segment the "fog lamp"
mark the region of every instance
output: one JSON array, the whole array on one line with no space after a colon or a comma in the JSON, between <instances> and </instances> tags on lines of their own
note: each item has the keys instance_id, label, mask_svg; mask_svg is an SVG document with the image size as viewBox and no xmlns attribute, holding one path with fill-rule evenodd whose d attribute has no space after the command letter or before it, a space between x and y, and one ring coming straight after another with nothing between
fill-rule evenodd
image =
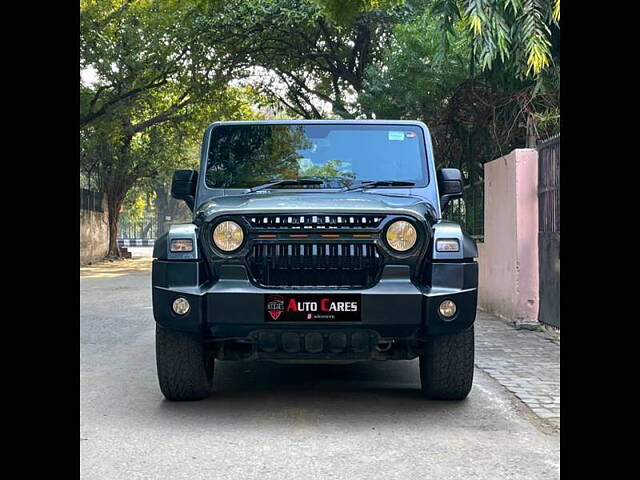
<instances>
[{"instance_id":1,"label":"fog lamp","mask_svg":"<svg viewBox=\"0 0 640 480\"><path fill-rule=\"evenodd\" d=\"M172 308L174 312L178 315L184 315L188 313L190 309L190 305L188 301L184 298L183 297L179 297L174 300L172 304Z\"/></svg>"},{"instance_id":2,"label":"fog lamp","mask_svg":"<svg viewBox=\"0 0 640 480\"><path fill-rule=\"evenodd\" d=\"M456 305L453 301L449 300L444 300L439 307L439 312L442 317L446 319L451 319L456 313L457 309Z\"/></svg>"}]
</instances>

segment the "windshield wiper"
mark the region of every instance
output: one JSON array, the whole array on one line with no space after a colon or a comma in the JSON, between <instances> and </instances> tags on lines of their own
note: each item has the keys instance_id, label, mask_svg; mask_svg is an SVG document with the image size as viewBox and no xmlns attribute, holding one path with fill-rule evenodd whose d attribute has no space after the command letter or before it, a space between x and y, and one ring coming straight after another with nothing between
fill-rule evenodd
<instances>
[{"instance_id":1,"label":"windshield wiper","mask_svg":"<svg viewBox=\"0 0 640 480\"><path fill-rule=\"evenodd\" d=\"M416 182L406 181L384 180L377 180L375 181L364 181L352 186L344 188L343 191L351 191L363 188L372 188L386 186L414 186Z\"/></svg>"},{"instance_id":2,"label":"windshield wiper","mask_svg":"<svg viewBox=\"0 0 640 480\"><path fill-rule=\"evenodd\" d=\"M294 185L319 185L324 183L324 181L319 179L284 179L280 180L253 187L249 189L249 193L272 188L278 188L283 186Z\"/></svg>"}]
</instances>

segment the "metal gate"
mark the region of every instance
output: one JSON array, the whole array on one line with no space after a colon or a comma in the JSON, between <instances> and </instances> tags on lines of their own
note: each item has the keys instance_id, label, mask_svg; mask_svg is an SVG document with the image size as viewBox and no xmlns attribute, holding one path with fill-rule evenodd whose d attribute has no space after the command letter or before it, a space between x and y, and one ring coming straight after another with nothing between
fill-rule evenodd
<instances>
[{"instance_id":1,"label":"metal gate","mask_svg":"<svg viewBox=\"0 0 640 480\"><path fill-rule=\"evenodd\" d=\"M463 194L462 198L450 201L445 209L442 213L443 218L449 220L457 222L462 226L463 230L477 241L484 242L484 182L481 180L471 185L465 185L463 189Z\"/></svg>"},{"instance_id":2,"label":"metal gate","mask_svg":"<svg viewBox=\"0 0 640 480\"><path fill-rule=\"evenodd\" d=\"M538 200L539 204L539 292L540 298L539 319L541 323L560 328L560 134L538 144L539 164Z\"/></svg>"}]
</instances>

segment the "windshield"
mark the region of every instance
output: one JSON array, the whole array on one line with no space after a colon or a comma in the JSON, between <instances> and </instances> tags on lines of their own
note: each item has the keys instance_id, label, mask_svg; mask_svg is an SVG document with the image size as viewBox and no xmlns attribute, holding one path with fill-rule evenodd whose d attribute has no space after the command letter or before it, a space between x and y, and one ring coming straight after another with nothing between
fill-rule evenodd
<instances>
[{"instance_id":1,"label":"windshield","mask_svg":"<svg viewBox=\"0 0 640 480\"><path fill-rule=\"evenodd\" d=\"M355 124L291 125L252 124L248 125L221 125L212 129L205 180L209 188L246 188L283 179L316 178L328 180L320 185L296 186L292 188L338 188L365 181L385 180L413 182L417 186L424 186L427 182L427 168L425 146L422 131L418 126L404 125L359 125Z\"/></svg>"}]
</instances>

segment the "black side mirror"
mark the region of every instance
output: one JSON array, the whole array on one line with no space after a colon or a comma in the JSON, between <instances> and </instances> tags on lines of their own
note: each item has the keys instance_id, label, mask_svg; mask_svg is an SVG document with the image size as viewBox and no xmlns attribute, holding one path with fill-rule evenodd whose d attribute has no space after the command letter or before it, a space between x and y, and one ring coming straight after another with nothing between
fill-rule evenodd
<instances>
[{"instance_id":1,"label":"black side mirror","mask_svg":"<svg viewBox=\"0 0 640 480\"><path fill-rule=\"evenodd\" d=\"M174 198L185 201L190 209L193 211L198 177L198 172L194 170L176 170L172 176L171 194Z\"/></svg>"},{"instance_id":2,"label":"black side mirror","mask_svg":"<svg viewBox=\"0 0 640 480\"><path fill-rule=\"evenodd\" d=\"M462 197L463 189L463 180L462 175L459 169L451 168L442 168L437 171L437 179L441 205L441 210L444 210L450 200Z\"/></svg>"}]
</instances>

